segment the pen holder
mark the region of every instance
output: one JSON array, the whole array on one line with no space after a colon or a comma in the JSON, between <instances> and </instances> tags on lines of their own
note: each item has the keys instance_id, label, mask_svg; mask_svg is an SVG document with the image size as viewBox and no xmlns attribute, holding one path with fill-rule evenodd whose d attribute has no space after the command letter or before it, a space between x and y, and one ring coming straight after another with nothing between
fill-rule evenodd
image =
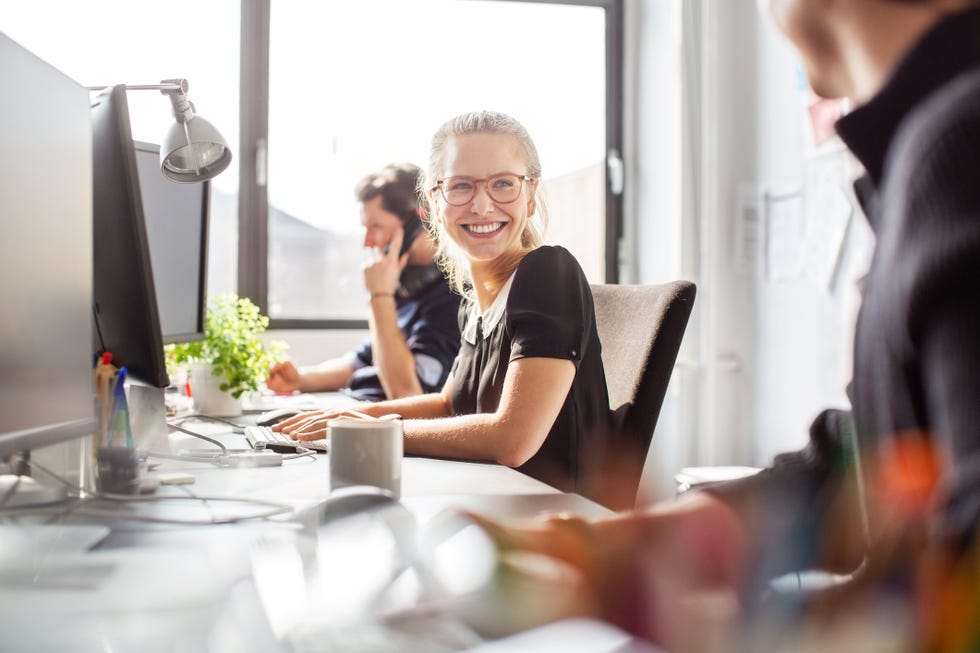
<instances>
[{"instance_id":1,"label":"pen holder","mask_svg":"<svg viewBox=\"0 0 980 653\"><path fill-rule=\"evenodd\" d=\"M114 446L100 448L97 453L97 465L96 486L99 492L111 494L138 494L140 490L141 476L141 466L138 451L134 448Z\"/></svg>"}]
</instances>

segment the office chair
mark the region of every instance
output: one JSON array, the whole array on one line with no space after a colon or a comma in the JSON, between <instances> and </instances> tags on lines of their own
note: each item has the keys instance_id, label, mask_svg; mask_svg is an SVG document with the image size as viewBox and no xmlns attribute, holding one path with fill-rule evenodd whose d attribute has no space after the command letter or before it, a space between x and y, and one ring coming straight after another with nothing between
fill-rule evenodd
<instances>
[{"instance_id":1,"label":"office chair","mask_svg":"<svg viewBox=\"0 0 980 653\"><path fill-rule=\"evenodd\" d=\"M598 335L615 429L596 477L589 480L594 488L592 494L609 507L620 509L633 507L647 453L696 295L696 284L686 281L675 281L670 283L647 285L592 284Z\"/></svg>"}]
</instances>

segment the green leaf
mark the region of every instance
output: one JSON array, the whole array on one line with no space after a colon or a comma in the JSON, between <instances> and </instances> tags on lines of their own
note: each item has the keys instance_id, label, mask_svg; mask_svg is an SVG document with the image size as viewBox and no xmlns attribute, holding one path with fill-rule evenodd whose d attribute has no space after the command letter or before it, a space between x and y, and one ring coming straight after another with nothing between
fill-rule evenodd
<instances>
[{"instance_id":1,"label":"green leaf","mask_svg":"<svg viewBox=\"0 0 980 653\"><path fill-rule=\"evenodd\" d=\"M164 346L164 352L169 372L173 373L178 366L198 361L211 363L213 375L224 378L220 388L238 399L245 391L257 391L264 380L269 367L283 358L286 345L279 340L266 346L261 337L268 325L269 319L261 314L257 306L247 298L240 298L233 294L218 294L208 298L204 341Z\"/></svg>"}]
</instances>

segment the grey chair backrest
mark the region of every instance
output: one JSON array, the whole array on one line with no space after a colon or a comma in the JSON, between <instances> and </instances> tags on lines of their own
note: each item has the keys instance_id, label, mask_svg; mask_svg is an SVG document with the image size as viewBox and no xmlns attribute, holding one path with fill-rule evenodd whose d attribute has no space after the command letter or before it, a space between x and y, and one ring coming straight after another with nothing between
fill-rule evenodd
<instances>
[{"instance_id":1,"label":"grey chair backrest","mask_svg":"<svg viewBox=\"0 0 980 653\"><path fill-rule=\"evenodd\" d=\"M688 281L675 281L669 283L649 285L592 284L598 335L602 349L602 357L615 428L610 449L612 456L602 473L616 477L596 480L613 487L603 502L615 508L628 508L634 504L645 460L696 295L696 285Z\"/></svg>"}]
</instances>

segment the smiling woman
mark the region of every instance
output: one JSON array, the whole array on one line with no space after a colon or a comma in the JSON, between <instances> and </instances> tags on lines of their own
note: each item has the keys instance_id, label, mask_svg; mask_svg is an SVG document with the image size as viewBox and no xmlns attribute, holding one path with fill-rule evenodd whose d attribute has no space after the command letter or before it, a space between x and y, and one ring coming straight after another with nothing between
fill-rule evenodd
<instances>
[{"instance_id":1,"label":"smiling woman","mask_svg":"<svg viewBox=\"0 0 980 653\"><path fill-rule=\"evenodd\" d=\"M463 342L443 392L356 407L374 417L396 412L405 418L405 452L411 454L493 461L513 467L560 489L595 495L589 485L612 425L589 282L575 258L564 248L541 245L544 225L543 204L538 196L541 167L537 150L524 126L509 116L489 111L464 114L445 123L434 135L423 190L429 204L429 227L439 247L439 260L465 301L460 311ZM298 416L276 427L302 440L323 437L327 423L337 412L317 411Z\"/></svg>"}]
</instances>

